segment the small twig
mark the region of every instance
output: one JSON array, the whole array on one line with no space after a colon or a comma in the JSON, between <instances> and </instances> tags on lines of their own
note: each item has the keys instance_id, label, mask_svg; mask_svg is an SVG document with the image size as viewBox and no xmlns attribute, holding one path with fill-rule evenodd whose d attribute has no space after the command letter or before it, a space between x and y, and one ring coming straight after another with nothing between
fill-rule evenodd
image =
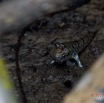
<instances>
[{"instance_id":1,"label":"small twig","mask_svg":"<svg viewBox=\"0 0 104 103\"><path fill-rule=\"evenodd\" d=\"M19 59L19 53L21 45L21 39L23 38L24 34L24 32L22 32L19 37L18 40L17 45L15 51L15 55L16 63L15 61L16 65L16 72L19 84L20 92L21 90L21 95L23 102L24 103L28 103L27 100L24 90L22 83L21 73L20 72Z\"/></svg>"}]
</instances>

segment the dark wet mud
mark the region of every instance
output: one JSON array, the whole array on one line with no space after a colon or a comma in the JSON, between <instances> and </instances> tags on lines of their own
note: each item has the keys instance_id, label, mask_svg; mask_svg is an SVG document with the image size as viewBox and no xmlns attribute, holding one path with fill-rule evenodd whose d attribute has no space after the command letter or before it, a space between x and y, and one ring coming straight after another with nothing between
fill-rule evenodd
<instances>
[{"instance_id":1,"label":"dark wet mud","mask_svg":"<svg viewBox=\"0 0 104 103\"><path fill-rule=\"evenodd\" d=\"M28 103L58 103L62 101L64 96L73 88L76 83L81 77L96 60L104 51L104 1L102 0L92 0L92 2L82 7L72 11L57 14L46 17L42 17L37 20L34 24L30 26L25 30L27 31L24 36L21 42L22 42L21 47L19 53L19 61L21 72L23 86L26 96L28 100ZM84 66L83 70L76 65L70 68L65 65L49 65L45 62L52 59L51 57L52 51L46 48L50 45L50 42L56 38L60 41L70 41L77 40L87 34L88 29L93 30L91 29L98 30L96 29L100 30L98 32L91 43L80 55L81 62L82 62ZM9 71L11 75L11 77L15 85L17 95L19 96L20 94L16 75L15 56L15 50L17 42L18 37L17 33L13 33L15 34L9 34L4 37L3 38L1 42L3 48L2 49L3 54L9 66Z\"/></svg>"}]
</instances>

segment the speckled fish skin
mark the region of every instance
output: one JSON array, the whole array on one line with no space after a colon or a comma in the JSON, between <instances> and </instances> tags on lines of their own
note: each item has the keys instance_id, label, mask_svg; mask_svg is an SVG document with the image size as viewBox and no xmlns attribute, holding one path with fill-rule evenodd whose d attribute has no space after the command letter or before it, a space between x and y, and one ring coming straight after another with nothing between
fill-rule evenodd
<instances>
[{"instance_id":1,"label":"speckled fish skin","mask_svg":"<svg viewBox=\"0 0 104 103\"><path fill-rule=\"evenodd\" d=\"M79 39L79 40L68 42L64 42L60 43L55 41L53 43L55 47L54 51L55 49L54 55L55 53L54 58L51 62L50 64L52 64L56 62L57 63L61 63L65 61L67 62L65 63L69 66L73 65L73 63L71 63L70 59L73 59L77 62L78 66L82 68L83 66L79 58L78 54L82 52L91 42L95 36L98 31L97 29L96 31L92 32L89 31L87 35L86 35L82 38Z\"/></svg>"},{"instance_id":2,"label":"speckled fish skin","mask_svg":"<svg viewBox=\"0 0 104 103\"><path fill-rule=\"evenodd\" d=\"M68 52L75 52L79 54L81 52L89 45L95 36L98 31L94 31L96 32L91 32L93 33L90 32L86 35L78 40L69 42L65 42L61 43L70 51Z\"/></svg>"}]
</instances>

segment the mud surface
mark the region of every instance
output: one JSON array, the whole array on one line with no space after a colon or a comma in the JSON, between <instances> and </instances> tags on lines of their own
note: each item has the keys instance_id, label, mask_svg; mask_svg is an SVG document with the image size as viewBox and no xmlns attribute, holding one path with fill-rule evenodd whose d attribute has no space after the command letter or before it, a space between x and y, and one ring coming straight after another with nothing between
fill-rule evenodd
<instances>
[{"instance_id":1,"label":"mud surface","mask_svg":"<svg viewBox=\"0 0 104 103\"><path fill-rule=\"evenodd\" d=\"M104 0L92 0L92 2L91 3L76 10L58 14L52 15L44 18L40 18L32 25L25 30L27 31L25 34L22 40L21 48L19 54L19 60L23 85L26 96L28 100L28 103L60 103L63 99L64 96L69 92L84 73L104 51ZM81 69L76 65L70 68L65 65L49 65L48 66L47 61L52 59L51 57L52 51L49 51L47 48L50 44L51 41L58 37L60 41L71 41L76 40L82 37L87 34L88 29L92 30L99 30L97 34L94 39L88 47L81 53L80 58L85 68ZM12 33L14 34L9 34L4 37L3 38L1 42L2 44L3 49L2 47L3 54L9 66L9 70L11 74L11 78L12 78L16 87L16 91L18 96L20 95L20 91L18 85L16 74L15 57L15 50L17 42L18 36L19 33Z\"/></svg>"}]
</instances>

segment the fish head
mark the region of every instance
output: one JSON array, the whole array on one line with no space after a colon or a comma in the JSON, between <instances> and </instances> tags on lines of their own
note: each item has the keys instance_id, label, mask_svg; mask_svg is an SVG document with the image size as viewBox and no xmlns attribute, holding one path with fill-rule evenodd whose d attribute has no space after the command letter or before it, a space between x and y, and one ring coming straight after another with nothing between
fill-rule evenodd
<instances>
[{"instance_id":1,"label":"fish head","mask_svg":"<svg viewBox=\"0 0 104 103\"><path fill-rule=\"evenodd\" d=\"M61 43L57 43L59 42L55 43L54 57L56 62L62 62L66 61L66 60L68 56L67 57L68 53L68 49Z\"/></svg>"}]
</instances>

